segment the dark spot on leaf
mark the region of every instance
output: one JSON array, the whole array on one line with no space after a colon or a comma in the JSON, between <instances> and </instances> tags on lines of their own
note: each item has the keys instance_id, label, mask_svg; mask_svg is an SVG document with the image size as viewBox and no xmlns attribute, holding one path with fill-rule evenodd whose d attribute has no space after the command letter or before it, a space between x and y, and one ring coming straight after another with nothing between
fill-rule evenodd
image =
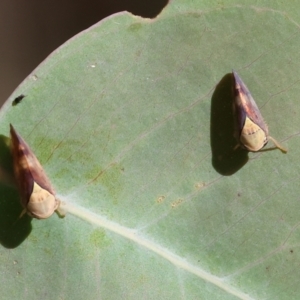
<instances>
[{"instance_id":1,"label":"dark spot on leaf","mask_svg":"<svg viewBox=\"0 0 300 300\"><path fill-rule=\"evenodd\" d=\"M100 229L95 229L90 236L90 241L92 245L98 248L102 248L109 245L110 243L109 239L108 239L104 230Z\"/></svg>"},{"instance_id":2,"label":"dark spot on leaf","mask_svg":"<svg viewBox=\"0 0 300 300\"><path fill-rule=\"evenodd\" d=\"M13 106L15 106L21 102L24 97L26 97L26 96L22 94L20 95L13 100L12 105Z\"/></svg>"},{"instance_id":3,"label":"dark spot on leaf","mask_svg":"<svg viewBox=\"0 0 300 300\"><path fill-rule=\"evenodd\" d=\"M202 13L198 12L190 12L187 14L191 17L196 18L200 18L202 15Z\"/></svg>"},{"instance_id":4,"label":"dark spot on leaf","mask_svg":"<svg viewBox=\"0 0 300 300\"><path fill-rule=\"evenodd\" d=\"M141 29L142 28L142 24L140 23L134 23L132 24L127 28L131 31L134 32L135 32Z\"/></svg>"}]
</instances>

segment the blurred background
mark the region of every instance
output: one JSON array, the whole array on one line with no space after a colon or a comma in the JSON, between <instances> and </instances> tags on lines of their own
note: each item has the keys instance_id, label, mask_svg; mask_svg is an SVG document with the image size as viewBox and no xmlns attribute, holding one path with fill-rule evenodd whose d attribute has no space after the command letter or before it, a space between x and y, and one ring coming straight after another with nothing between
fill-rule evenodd
<instances>
[{"instance_id":1,"label":"blurred background","mask_svg":"<svg viewBox=\"0 0 300 300\"><path fill-rule=\"evenodd\" d=\"M0 7L0 107L4 103L9 96L26 77L53 51L70 38L85 29L89 27L110 15L125 10L137 15L148 18L155 18L167 4L169 0L154 0L150 1L144 0L61 0L29 0L25 1L15 0L0 0Z\"/></svg>"}]
</instances>

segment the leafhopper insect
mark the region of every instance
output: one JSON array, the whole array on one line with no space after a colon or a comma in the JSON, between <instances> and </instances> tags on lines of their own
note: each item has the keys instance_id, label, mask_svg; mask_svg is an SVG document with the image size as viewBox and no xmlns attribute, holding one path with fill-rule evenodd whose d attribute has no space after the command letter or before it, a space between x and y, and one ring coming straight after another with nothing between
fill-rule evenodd
<instances>
[{"instance_id":1,"label":"leafhopper insect","mask_svg":"<svg viewBox=\"0 0 300 300\"><path fill-rule=\"evenodd\" d=\"M16 131L12 125L10 125L11 145L11 149L13 160L13 166L15 179L17 184L21 200L21 203L24 208L21 216L25 213L34 218L41 219L45 219L51 216L59 208L60 202L55 196L55 192L47 176L40 163L30 148L20 135Z\"/></svg>"},{"instance_id":2,"label":"leafhopper insect","mask_svg":"<svg viewBox=\"0 0 300 300\"><path fill-rule=\"evenodd\" d=\"M247 87L237 73L238 72L233 71L234 85L234 115L236 119L236 136L239 146L247 150L252 152L256 152L260 150L271 140L278 149L283 153L287 153L287 150L283 147L273 138L269 135L268 128L257 106L257 105Z\"/></svg>"}]
</instances>

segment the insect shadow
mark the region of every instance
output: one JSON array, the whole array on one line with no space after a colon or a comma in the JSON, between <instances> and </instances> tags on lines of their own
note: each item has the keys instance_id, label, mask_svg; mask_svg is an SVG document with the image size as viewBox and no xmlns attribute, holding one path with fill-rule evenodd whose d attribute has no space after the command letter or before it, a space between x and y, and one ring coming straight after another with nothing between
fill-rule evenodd
<instances>
[{"instance_id":1,"label":"insect shadow","mask_svg":"<svg viewBox=\"0 0 300 300\"><path fill-rule=\"evenodd\" d=\"M8 142L10 140L6 137L0 134L0 244L6 248L14 248L20 245L29 235L32 229L31 222L32 218L25 214L21 219L20 217L21 213L23 209L20 203L19 193L13 183L13 175L12 158Z\"/></svg>"},{"instance_id":2,"label":"insect shadow","mask_svg":"<svg viewBox=\"0 0 300 300\"><path fill-rule=\"evenodd\" d=\"M243 167L248 162L248 151L236 147L237 143L234 133L235 127L233 111L233 88L234 80L231 73L227 73L217 85L211 99L210 138L212 154L212 164L215 170L220 174L228 176L233 174Z\"/></svg>"}]
</instances>

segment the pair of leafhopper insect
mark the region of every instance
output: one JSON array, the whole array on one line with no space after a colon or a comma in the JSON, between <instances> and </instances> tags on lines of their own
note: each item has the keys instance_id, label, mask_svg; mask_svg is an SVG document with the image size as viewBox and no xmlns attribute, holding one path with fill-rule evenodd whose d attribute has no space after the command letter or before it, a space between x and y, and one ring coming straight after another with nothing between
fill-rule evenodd
<instances>
[{"instance_id":1,"label":"pair of leafhopper insect","mask_svg":"<svg viewBox=\"0 0 300 300\"><path fill-rule=\"evenodd\" d=\"M55 197L55 193L53 188L41 165L36 157L27 144L11 125L10 127L11 141L11 146L13 161L14 173L21 198L21 203L24 209L22 214L26 213L35 218L40 219L44 219L50 217L56 211L62 214L59 210L60 201ZM249 151L255 152L260 150L267 144L269 140L272 140L276 147L285 153L288 151L281 146L268 133L268 128L262 117L258 108L248 89L236 72L233 70L234 86L234 113L236 120L236 136L239 146Z\"/></svg>"},{"instance_id":2,"label":"pair of leafhopper insect","mask_svg":"<svg viewBox=\"0 0 300 300\"><path fill-rule=\"evenodd\" d=\"M280 145L276 140L269 135L268 128L262 117L262 116L252 96L247 87L237 73L233 70L234 86L234 115L236 122L236 137L238 142L238 146L252 152L256 152L264 148L270 139L276 147L284 153L287 153L287 150Z\"/></svg>"}]
</instances>

